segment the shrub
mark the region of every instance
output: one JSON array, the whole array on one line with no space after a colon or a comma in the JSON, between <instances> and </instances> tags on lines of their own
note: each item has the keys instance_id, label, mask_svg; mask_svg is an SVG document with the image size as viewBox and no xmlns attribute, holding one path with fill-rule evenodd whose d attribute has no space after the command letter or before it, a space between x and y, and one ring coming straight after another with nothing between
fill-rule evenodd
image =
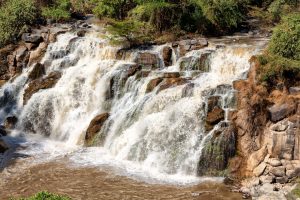
<instances>
[{"instance_id":1,"label":"shrub","mask_svg":"<svg viewBox=\"0 0 300 200\"><path fill-rule=\"evenodd\" d=\"M36 12L35 5L33 0L9 0L1 6L0 11L0 46L2 46L12 41L17 38L26 27L26 25L32 23L35 18L36 14Z\"/></svg>"},{"instance_id":2,"label":"shrub","mask_svg":"<svg viewBox=\"0 0 300 200\"><path fill-rule=\"evenodd\" d=\"M300 61L300 13L295 13L284 17L281 24L277 26L274 30L274 32L270 43L268 48L271 53L287 58L296 60Z\"/></svg>"},{"instance_id":3,"label":"shrub","mask_svg":"<svg viewBox=\"0 0 300 200\"><path fill-rule=\"evenodd\" d=\"M64 196L53 194L43 191L44 192L40 192L31 197L27 198L22 198L18 200L71 200L71 198Z\"/></svg>"},{"instance_id":4,"label":"shrub","mask_svg":"<svg viewBox=\"0 0 300 200\"><path fill-rule=\"evenodd\" d=\"M69 19L71 16L70 10L71 8L71 4L69 0L57 0L54 5L50 6L51 7L46 7L42 9L42 15L47 18L50 19L55 20L56 22L60 21L64 21Z\"/></svg>"},{"instance_id":5,"label":"shrub","mask_svg":"<svg viewBox=\"0 0 300 200\"><path fill-rule=\"evenodd\" d=\"M113 44L118 44L123 42L124 40L128 42L130 46L132 46L144 43L150 40L147 33L148 29L146 24L138 21L132 20L125 20L123 21L110 21L110 24L107 29L111 35L110 34L109 38Z\"/></svg>"}]
</instances>

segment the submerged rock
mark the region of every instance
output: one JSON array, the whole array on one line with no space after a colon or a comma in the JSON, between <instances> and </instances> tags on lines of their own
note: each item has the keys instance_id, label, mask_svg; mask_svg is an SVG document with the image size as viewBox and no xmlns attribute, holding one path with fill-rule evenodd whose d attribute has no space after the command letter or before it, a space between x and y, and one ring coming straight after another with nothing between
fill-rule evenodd
<instances>
[{"instance_id":1,"label":"submerged rock","mask_svg":"<svg viewBox=\"0 0 300 200\"><path fill-rule=\"evenodd\" d=\"M172 65L172 55L173 51L171 47L167 46L166 46L163 48L162 55L165 67L167 67L171 65Z\"/></svg>"},{"instance_id":2,"label":"submerged rock","mask_svg":"<svg viewBox=\"0 0 300 200\"><path fill-rule=\"evenodd\" d=\"M17 125L18 119L18 118L14 116L11 116L7 117L4 123L4 127L7 129L11 129L15 128L16 123Z\"/></svg>"},{"instance_id":3,"label":"submerged rock","mask_svg":"<svg viewBox=\"0 0 300 200\"><path fill-rule=\"evenodd\" d=\"M30 80L34 80L40 78L44 75L45 75L46 72L45 67L44 65L40 63L36 63L33 68L31 72L30 72L28 76Z\"/></svg>"},{"instance_id":4,"label":"submerged rock","mask_svg":"<svg viewBox=\"0 0 300 200\"><path fill-rule=\"evenodd\" d=\"M0 153L4 153L5 151L9 149L9 147L5 142L4 140L0 138Z\"/></svg>"},{"instance_id":5,"label":"submerged rock","mask_svg":"<svg viewBox=\"0 0 300 200\"><path fill-rule=\"evenodd\" d=\"M163 80L163 78L159 77L158 78L152 79L148 84L146 89L146 93L152 92L156 86L158 86Z\"/></svg>"},{"instance_id":6,"label":"submerged rock","mask_svg":"<svg viewBox=\"0 0 300 200\"><path fill-rule=\"evenodd\" d=\"M92 144L94 139L101 129L106 120L110 117L109 113L104 113L97 116L91 121L89 126L86 132L85 139L85 144L88 146Z\"/></svg>"}]
</instances>

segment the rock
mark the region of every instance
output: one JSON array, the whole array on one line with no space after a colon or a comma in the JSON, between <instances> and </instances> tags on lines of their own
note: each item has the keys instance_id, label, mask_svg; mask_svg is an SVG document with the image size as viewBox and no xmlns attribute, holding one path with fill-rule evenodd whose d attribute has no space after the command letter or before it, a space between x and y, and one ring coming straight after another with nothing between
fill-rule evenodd
<instances>
[{"instance_id":1,"label":"rock","mask_svg":"<svg viewBox=\"0 0 300 200\"><path fill-rule=\"evenodd\" d=\"M290 127L285 131L283 132L272 132L271 137L272 139L270 143L270 150L273 158L274 157L282 159L291 160L296 156L294 156L294 149L295 149L297 145L295 147L295 130Z\"/></svg>"},{"instance_id":2,"label":"rock","mask_svg":"<svg viewBox=\"0 0 300 200\"><path fill-rule=\"evenodd\" d=\"M155 69L159 68L159 60L158 55L152 53L146 52L140 52L137 56L136 60L135 61L137 64L142 66L142 68L146 68Z\"/></svg>"},{"instance_id":3,"label":"rock","mask_svg":"<svg viewBox=\"0 0 300 200\"><path fill-rule=\"evenodd\" d=\"M287 174L285 174L286 168L282 166L278 167L271 168L270 173L277 177L283 177Z\"/></svg>"},{"instance_id":4,"label":"rock","mask_svg":"<svg viewBox=\"0 0 300 200\"><path fill-rule=\"evenodd\" d=\"M167 46L166 46L163 48L162 55L165 67L171 66L172 64L172 55L173 51L171 47Z\"/></svg>"},{"instance_id":5,"label":"rock","mask_svg":"<svg viewBox=\"0 0 300 200\"><path fill-rule=\"evenodd\" d=\"M288 182L288 178L285 176L283 177L276 177L276 183L284 184Z\"/></svg>"},{"instance_id":6,"label":"rock","mask_svg":"<svg viewBox=\"0 0 300 200\"><path fill-rule=\"evenodd\" d=\"M146 93L152 92L156 86L158 86L163 80L164 79L160 77L158 78L152 79L148 84L146 89Z\"/></svg>"},{"instance_id":7,"label":"rock","mask_svg":"<svg viewBox=\"0 0 300 200\"><path fill-rule=\"evenodd\" d=\"M180 73L178 72L167 72L163 74L163 78L179 78L180 77Z\"/></svg>"},{"instance_id":8,"label":"rock","mask_svg":"<svg viewBox=\"0 0 300 200\"><path fill-rule=\"evenodd\" d=\"M204 38L198 38L200 39L196 39L190 40L191 39L186 40L182 40L177 42L175 42L171 45L174 47L178 47L179 45L180 55L183 56L185 55L187 51L196 50L203 48L207 46L208 46L208 41Z\"/></svg>"},{"instance_id":9,"label":"rock","mask_svg":"<svg viewBox=\"0 0 300 200\"><path fill-rule=\"evenodd\" d=\"M209 131L213 129L214 125L218 124L220 122L225 119L225 111L219 107L214 107L212 111L207 113L207 115L205 123L205 127L206 131Z\"/></svg>"},{"instance_id":10,"label":"rock","mask_svg":"<svg viewBox=\"0 0 300 200\"><path fill-rule=\"evenodd\" d=\"M293 95L299 95L300 93L300 87L290 87L289 89L289 93Z\"/></svg>"},{"instance_id":11,"label":"rock","mask_svg":"<svg viewBox=\"0 0 300 200\"><path fill-rule=\"evenodd\" d=\"M287 169L286 174L289 179L291 179L298 176L300 174L296 172L298 171L294 170L288 170Z\"/></svg>"},{"instance_id":12,"label":"rock","mask_svg":"<svg viewBox=\"0 0 300 200\"><path fill-rule=\"evenodd\" d=\"M28 51L26 47L25 46L22 46L18 47L18 48L15 53L15 57L17 62L22 62L22 61L25 57Z\"/></svg>"},{"instance_id":13,"label":"rock","mask_svg":"<svg viewBox=\"0 0 300 200\"><path fill-rule=\"evenodd\" d=\"M29 77L30 80L34 80L40 78L44 75L45 75L46 72L45 67L44 65L40 63L36 63L33 68L31 72L30 72L28 77Z\"/></svg>"},{"instance_id":14,"label":"rock","mask_svg":"<svg viewBox=\"0 0 300 200\"><path fill-rule=\"evenodd\" d=\"M5 143L3 139L0 138L0 153L4 153L5 151L9 149L9 146Z\"/></svg>"},{"instance_id":15,"label":"rock","mask_svg":"<svg viewBox=\"0 0 300 200\"><path fill-rule=\"evenodd\" d=\"M14 116L11 116L7 117L4 123L5 130L6 129L11 129L15 128L16 123L17 125L18 119L18 118Z\"/></svg>"},{"instance_id":16,"label":"rock","mask_svg":"<svg viewBox=\"0 0 300 200\"><path fill-rule=\"evenodd\" d=\"M262 148L258 150L251 154L249 158L248 157L247 162L248 170L250 171L254 170L264 159L266 156L268 152L266 147L262 147Z\"/></svg>"},{"instance_id":17,"label":"rock","mask_svg":"<svg viewBox=\"0 0 300 200\"><path fill-rule=\"evenodd\" d=\"M199 176L205 176L203 175L214 176L224 176L224 171L227 167L230 159L234 157L236 153L236 129L232 126L227 127L223 127L216 131L212 133L212 137L207 141L206 141L200 157L197 171Z\"/></svg>"},{"instance_id":18,"label":"rock","mask_svg":"<svg viewBox=\"0 0 300 200\"><path fill-rule=\"evenodd\" d=\"M196 70L204 72L208 72L210 68L210 64L209 59L208 59L212 52L210 51L208 51L203 53L198 57L192 56L186 57L182 57L179 64L181 72L182 71L187 71Z\"/></svg>"},{"instance_id":19,"label":"rock","mask_svg":"<svg viewBox=\"0 0 300 200\"><path fill-rule=\"evenodd\" d=\"M33 51L31 51L29 59L29 61L28 65L31 66L32 64L40 62L44 55L47 49L48 44L44 42L43 42L41 43L40 43L37 49Z\"/></svg>"},{"instance_id":20,"label":"rock","mask_svg":"<svg viewBox=\"0 0 300 200\"><path fill-rule=\"evenodd\" d=\"M145 71L141 70L143 71L138 71L136 74L136 80L138 80L142 78L148 77L151 72L152 71Z\"/></svg>"},{"instance_id":21,"label":"rock","mask_svg":"<svg viewBox=\"0 0 300 200\"><path fill-rule=\"evenodd\" d=\"M173 87L179 86L184 84L188 82L188 80L184 78L166 78L160 85L159 90L158 88L158 92L159 92L166 89Z\"/></svg>"},{"instance_id":22,"label":"rock","mask_svg":"<svg viewBox=\"0 0 300 200\"><path fill-rule=\"evenodd\" d=\"M24 105L26 104L29 99L30 99L32 95L42 89L48 89L54 86L56 86L55 85L61 77L61 73L59 72L51 72L47 77L38 79L33 81L29 83L27 88L26 88L24 93L23 100Z\"/></svg>"},{"instance_id":23,"label":"rock","mask_svg":"<svg viewBox=\"0 0 300 200\"><path fill-rule=\"evenodd\" d=\"M267 175L259 177L261 182L262 182L262 184L268 183L272 183L276 180L275 179L274 177L269 175Z\"/></svg>"},{"instance_id":24,"label":"rock","mask_svg":"<svg viewBox=\"0 0 300 200\"><path fill-rule=\"evenodd\" d=\"M106 120L110 117L109 113L104 113L97 116L91 121L89 126L86 132L85 139L85 144L89 146L90 145L91 145L97 134L101 129Z\"/></svg>"},{"instance_id":25,"label":"rock","mask_svg":"<svg viewBox=\"0 0 300 200\"><path fill-rule=\"evenodd\" d=\"M282 132L287 130L288 126L287 120L285 123L280 122L276 124L271 127L271 130L278 132Z\"/></svg>"},{"instance_id":26,"label":"rock","mask_svg":"<svg viewBox=\"0 0 300 200\"><path fill-rule=\"evenodd\" d=\"M86 31L84 30L80 30L77 32L77 36L80 37L84 37L86 33Z\"/></svg>"},{"instance_id":27,"label":"rock","mask_svg":"<svg viewBox=\"0 0 300 200\"><path fill-rule=\"evenodd\" d=\"M222 97L220 96L212 96L208 98L207 103L207 111L210 112L216 107L221 107L222 99Z\"/></svg>"},{"instance_id":28,"label":"rock","mask_svg":"<svg viewBox=\"0 0 300 200\"><path fill-rule=\"evenodd\" d=\"M262 175L263 174L265 169L266 169L267 165L263 162L261 164L256 167L253 171L253 174L258 177Z\"/></svg>"},{"instance_id":29,"label":"rock","mask_svg":"<svg viewBox=\"0 0 300 200\"><path fill-rule=\"evenodd\" d=\"M6 136L7 134L7 133L4 126L0 126L0 139L2 136Z\"/></svg>"},{"instance_id":30,"label":"rock","mask_svg":"<svg viewBox=\"0 0 300 200\"><path fill-rule=\"evenodd\" d=\"M268 109L268 110L270 114L272 123L273 122L277 122L285 118L294 112L295 108L291 105L287 104L282 104L278 105L276 104L269 108Z\"/></svg>"},{"instance_id":31,"label":"rock","mask_svg":"<svg viewBox=\"0 0 300 200\"><path fill-rule=\"evenodd\" d=\"M42 42L43 40L42 36L41 35L26 33L25 32L22 36L22 40L27 43L35 43L37 44Z\"/></svg>"},{"instance_id":32,"label":"rock","mask_svg":"<svg viewBox=\"0 0 300 200\"><path fill-rule=\"evenodd\" d=\"M26 48L30 51L34 49L39 45L35 43L25 43Z\"/></svg>"},{"instance_id":33,"label":"rock","mask_svg":"<svg viewBox=\"0 0 300 200\"><path fill-rule=\"evenodd\" d=\"M273 167L277 167L282 165L281 161L275 158L271 158L269 159L268 159L267 163L271 165Z\"/></svg>"}]
</instances>

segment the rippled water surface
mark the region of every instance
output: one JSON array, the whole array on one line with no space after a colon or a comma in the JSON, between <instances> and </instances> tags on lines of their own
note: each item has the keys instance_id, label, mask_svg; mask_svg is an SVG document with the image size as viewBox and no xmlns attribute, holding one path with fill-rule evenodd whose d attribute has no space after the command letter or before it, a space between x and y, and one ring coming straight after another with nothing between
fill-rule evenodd
<instances>
[{"instance_id":1,"label":"rippled water surface","mask_svg":"<svg viewBox=\"0 0 300 200\"><path fill-rule=\"evenodd\" d=\"M172 185L148 184L143 182L133 180L122 176L114 175L114 173L110 173L108 169L102 169L89 167L81 168L69 166L66 162L51 162L32 166L19 171L11 167L3 171L0 179L1 192L1 199L8 199L11 197L22 197L30 195L42 190L53 192L70 196L73 199L88 199L92 200L101 199L157 199L191 199L200 200L204 199L223 200L229 200L241 199L241 194L230 192L229 188L220 183L208 182L193 186L189 186L185 187ZM11 172L9 176L6 175Z\"/></svg>"}]
</instances>

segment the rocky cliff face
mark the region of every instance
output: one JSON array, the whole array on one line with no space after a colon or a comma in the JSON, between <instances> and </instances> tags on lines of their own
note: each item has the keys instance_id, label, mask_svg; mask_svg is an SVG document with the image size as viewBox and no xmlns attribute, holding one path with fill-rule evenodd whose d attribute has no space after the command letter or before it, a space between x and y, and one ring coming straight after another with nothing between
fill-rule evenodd
<instances>
[{"instance_id":1,"label":"rocky cliff face","mask_svg":"<svg viewBox=\"0 0 300 200\"><path fill-rule=\"evenodd\" d=\"M234 82L234 87L238 92L238 105L237 110L232 117L233 123L237 131L237 155L232 161L230 166L232 173L239 177L259 177L256 182L246 185L250 187L257 184L272 183L283 184L291 181L300 174L300 144L299 140L300 134L300 83L295 83L294 87L289 87L284 84L275 85L271 88L267 88L259 83L258 72L260 67L259 63L254 56L251 60L252 66L247 79Z\"/></svg>"}]
</instances>

